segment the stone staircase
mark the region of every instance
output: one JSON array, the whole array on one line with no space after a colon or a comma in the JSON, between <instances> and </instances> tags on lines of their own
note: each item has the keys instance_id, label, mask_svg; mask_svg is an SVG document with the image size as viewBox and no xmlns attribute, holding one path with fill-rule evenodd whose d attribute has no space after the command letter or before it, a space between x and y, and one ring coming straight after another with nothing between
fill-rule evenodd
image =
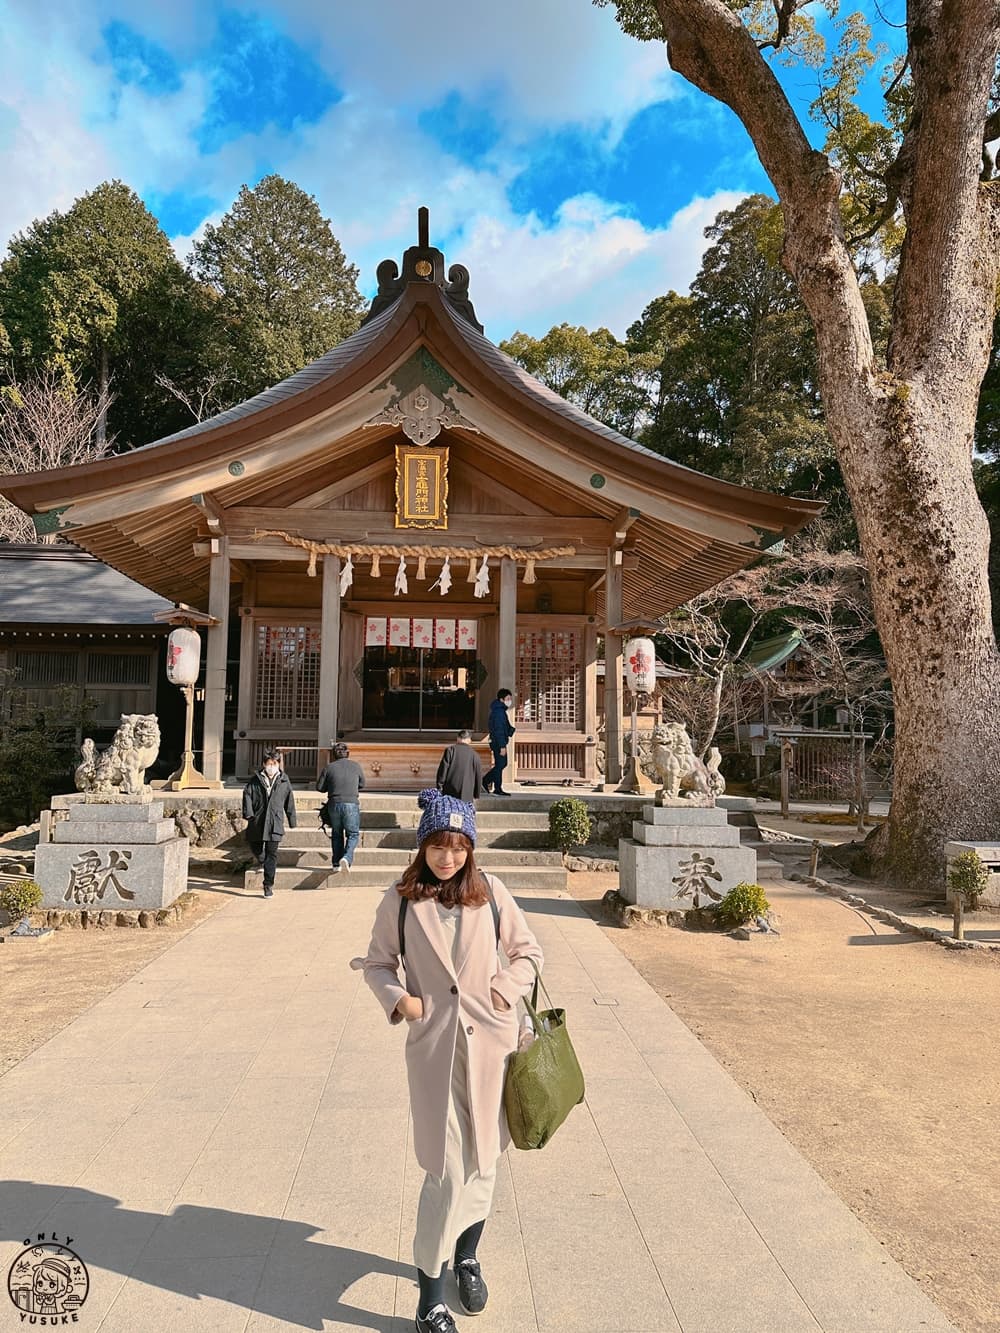
<instances>
[{"instance_id":1,"label":"stone staircase","mask_svg":"<svg viewBox=\"0 0 1000 1333\"><path fill-rule=\"evenodd\" d=\"M760 882L785 878L786 867L775 856L775 844L764 840L761 833L752 801L739 798L722 797L719 804L727 808L729 824L740 829L740 844L755 851L757 856L757 879Z\"/></svg>"},{"instance_id":2,"label":"stone staircase","mask_svg":"<svg viewBox=\"0 0 1000 1333\"><path fill-rule=\"evenodd\" d=\"M316 792L296 790L299 827L286 833L279 849L275 889L325 889L340 885L387 886L402 873L416 849L416 831L421 813L413 793L367 793L363 794L361 838L350 874L334 872L330 863L330 842L318 819L323 798ZM558 795L526 791L505 799L485 798L477 804L477 864L500 878L510 890L565 891L567 873L560 853L549 846L547 808ZM740 841L757 853L757 880L782 879L786 869L774 856L774 844L763 841L750 799L723 797L719 804L726 808L729 822L740 829ZM254 868L245 872L245 888L259 891L263 872ZM636 818L641 817L641 803L636 803Z\"/></svg>"},{"instance_id":3,"label":"stone staircase","mask_svg":"<svg viewBox=\"0 0 1000 1333\"><path fill-rule=\"evenodd\" d=\"M316 793L296 792L298 827L286 833L279 850L275 889L321 889L340 885L387 886L403 872L416 848L416 832L421 814L413 794L365 794L362 799L361 837L350 874L333 872L330 861L330 839L320 826L319 814L322 798ZM566 888L566 873L561 854L549 846L547 807L540 809L538 798L485 800L477 805L477 864L483 869L499 877L511 891L536 890L558 891ZM263 873L255 869L246 871L245 888L260 888Z\"/></svg>"}]
</instances>

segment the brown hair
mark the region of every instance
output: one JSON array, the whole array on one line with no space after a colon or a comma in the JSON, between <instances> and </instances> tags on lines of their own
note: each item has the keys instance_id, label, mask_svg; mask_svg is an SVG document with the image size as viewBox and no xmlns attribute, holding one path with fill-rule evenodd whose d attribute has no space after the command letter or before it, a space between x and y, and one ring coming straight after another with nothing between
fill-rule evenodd
<instances>
[{"instance_id":1,"label":"brown hair","mask_svg":"<svg viewBox=\"0 0 1000 1333\"><path fill-rule=\"evenodd\" d=\"M478 907L489 901L488 886L482 873L475 864L473 843L465 834L440 829L425 838L412 861L398 881L397 890L400 895L414 901L435 898L445 907ZM427 864L425 850L429 846L461 848L468 853L466 861L460 870L449 880L439 884Z\"/></svg>"}]
</instances>

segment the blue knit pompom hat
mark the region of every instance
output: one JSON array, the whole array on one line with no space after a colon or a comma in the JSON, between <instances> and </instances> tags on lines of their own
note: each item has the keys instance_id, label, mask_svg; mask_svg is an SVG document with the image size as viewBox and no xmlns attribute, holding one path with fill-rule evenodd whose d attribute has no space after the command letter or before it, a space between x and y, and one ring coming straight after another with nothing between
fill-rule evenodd
<instances>
[{"instance_id":1,"label":"blue knit pompom hat","mask_svg":"<svg viewBox=\"0 0 1000 1333\"><path fill-rule=\"evenodd\" d=\"M418 794L418 804L423 812L417 832L417 840L420 845L431 834L442 831L465 834L475 846L476 838L475 810L473 805L429 787Z\"/></svg>"}]
</instances>

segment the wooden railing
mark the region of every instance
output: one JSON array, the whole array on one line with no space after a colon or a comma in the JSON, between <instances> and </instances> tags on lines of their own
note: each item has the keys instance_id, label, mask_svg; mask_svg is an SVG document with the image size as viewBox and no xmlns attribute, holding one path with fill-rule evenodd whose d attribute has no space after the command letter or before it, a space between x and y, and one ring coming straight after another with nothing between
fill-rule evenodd
<instances>
[{"instance_id":1,"label":"wooden railing","mask_svg":"<svg viewBox=\"0 0 1000 1333\"><path fill-rule=\"evenodd\" d=\"M587 744L584 739L560 738L522 740L519 735L516 739L515 753L517 778L530 781L547 782L556 782L568 780L583 781L587 775Z\"/></svg>"}]
</instances>

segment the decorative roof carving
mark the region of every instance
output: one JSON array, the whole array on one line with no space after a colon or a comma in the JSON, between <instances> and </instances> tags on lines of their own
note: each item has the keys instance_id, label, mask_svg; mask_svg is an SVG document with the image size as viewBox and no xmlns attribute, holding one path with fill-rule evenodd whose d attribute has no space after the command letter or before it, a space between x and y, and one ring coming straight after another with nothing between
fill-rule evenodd
<instances>
[{"instance_id":1,"label":"decorative roof carving","mask_svg":"<svg viewBox=\"0 0 1000 1333\"><path fill-rule=\"evenodd\" d=\"M452 264L445 279L445 261L443 253L429 244L429 214L426 206L418 209L418 244L407 249L403 255L402 275L394 259L383 260L376 269L378 288L362 326L395 303L410 282L430 283L438 286L454 309L478 332L483 333L483 325L478 321L469 293L470 273L462 264Z\"/></svg>"},{"instance_id":2,"label":"decorative roof carving","mask_svg":"<svg viewBox=\"0 0 1000 1333\"><path fill-rule=\"evenodd\" d=\"M375 388L375 392L389 388L395 389L395 394L381 410L367 422L365 426L388 424L401 427L405 435L416 444L429 444L445 429L460 427L478 434L478 428L459 411L451 397L452 393L468 395L468 391L441 365L426 347L422 346Z\"/></svg>"}]
</instances>

